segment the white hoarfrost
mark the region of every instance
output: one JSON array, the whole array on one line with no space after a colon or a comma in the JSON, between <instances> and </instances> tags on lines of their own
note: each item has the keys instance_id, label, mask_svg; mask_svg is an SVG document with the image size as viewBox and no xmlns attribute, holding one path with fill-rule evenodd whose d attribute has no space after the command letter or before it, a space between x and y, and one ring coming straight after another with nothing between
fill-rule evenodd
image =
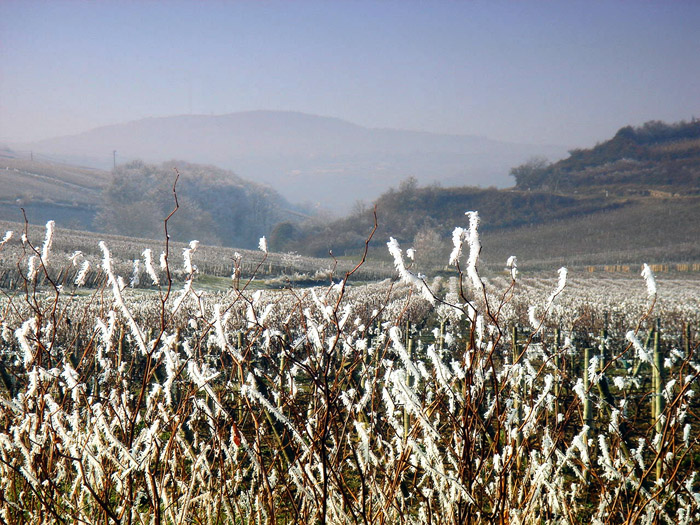
<instances>
[{"instance_id":1,"label":"white hoarfrost","mask_svg":"<svg viewBox=\"0 0 700 525\"><path fill-rule=\"evenodd\" d=\"M387 244L388 249L394 260L394 264L402 280L408 284L412 285L418 289L423 297L433 305L435 302L435 297L421 276L413 273L406 268L404 263L401 249L397 241L392 237Z\"/></svg>"}]
</instances>

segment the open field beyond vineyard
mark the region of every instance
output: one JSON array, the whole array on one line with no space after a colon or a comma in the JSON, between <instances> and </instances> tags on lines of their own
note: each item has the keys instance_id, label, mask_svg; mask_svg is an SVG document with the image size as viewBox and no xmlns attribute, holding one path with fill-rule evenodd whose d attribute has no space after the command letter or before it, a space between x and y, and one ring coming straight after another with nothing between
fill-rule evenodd
<instances>
[{"instance_id":1,"label":"open field beyond vineyard","mask_svg":"<svg viewBox=\"0 0 700 525\"><path fill-rule=\"evenodd\" d=\"M547 523L697 523L700 512L700 428L698 392L700 323L700 279L676 274L653 275L648 267L612 277L557 269L521 278L512 259L507 272L479 273L478 215L471 213L469 229L455 229L449 272L419 277L395 241L388 242L394 266L370 262L305 259L256 251L224 253L196 245L169 245L159 266L163 243L137 244L125 238L64 238L65 232L27 230L27 243L19 232L2 244L2 353L0 364L0 518L3 523L364 523L368 524Z\"/></svg>"}]
</instances>

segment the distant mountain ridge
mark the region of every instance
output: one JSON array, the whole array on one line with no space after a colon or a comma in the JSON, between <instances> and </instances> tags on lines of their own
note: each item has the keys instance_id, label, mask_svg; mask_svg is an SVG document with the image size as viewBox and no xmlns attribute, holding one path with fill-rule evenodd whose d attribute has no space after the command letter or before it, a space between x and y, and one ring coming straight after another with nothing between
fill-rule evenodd
<instances>
[{"instance_id":1,"label":"distant mountain ridge","mask_svg":"<svg viewBox=\"0 0 700 525\"><path fill-rule=\"evenodd\" d=\"M78 135L60 137L27 144L23 148L102 168L111 168L112 152L116 149L118 162L139 159L149 162L161 162L176 158L192 162L212 164L234 171L242 177L271 185L291 201L317 202L326 207L348 209L357 200L372 200L391 187L412 175L422 184L505 186L509 184L508 173L510 168L537 154L554 159L565 156L565 148L556 146L539 146L505 143L481 137L435 134L426 132L368 128L336 118L284 111L249 111L216 116L192 115L152 118L97 128Z\"/></svg>"}]
</instances>

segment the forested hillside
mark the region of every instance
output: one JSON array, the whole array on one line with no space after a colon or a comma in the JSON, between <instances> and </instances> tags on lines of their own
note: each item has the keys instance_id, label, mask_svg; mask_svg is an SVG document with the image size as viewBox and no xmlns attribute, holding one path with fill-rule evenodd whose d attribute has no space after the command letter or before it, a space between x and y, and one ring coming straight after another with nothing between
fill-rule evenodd
<instances>
[{"instance_id":1,"label":"forested hillside","mask_svg":"<svg viewBox=\"0 0 700 525\"><path fill-rule=\"evenodd\" d=\"M604 260L603 253L618 253L617 260L632 260L639 249L657 250L659 260L690 260L700 256L695 244L700 235L693 226L700 221L700 121L674 123L650 122L638 128L623 127L614 137L590 149L571 151L570 158L551 164L541 157L511 169L517 186L507 189L464 187L421 186L411 176L370 203L357 201L351 214L336 220L305 213L285 200L274 188L248 181L225 169L176 161L153 165L138 161L118 166L112 173L14 157L11 152L0 153L1 219L21 220L20 206L24 207L31 222L40 223L52 219L64 226L142 237L163 238L163 220L173 208L172 186L177 168L180 174L177 187L180 209L169 225L173 240L202 242L239 248L254 248L262 235L268 238L270 250L322 257L360 254L374 223L372 210L376 205L378 228L370 248L371 254L386 258L385 241L391 236L407 247L414 246L420 264L441 264L454 227L465 225L464 211L479 210L482 233L505 239L513 246L500 246L495 262L507 251L530 254L534 258L559 257L562 253L577 254L577 262Z\"/></svg>"},{"instance_id":2,"label":"forested hillside","mask_svg":"<svg viewBox=\"0 0 700 525\"><path fill-rule=\"evenodd\" d=\"M517 255L523 268L547 267L554 263L570 266L620 264L636 264L643 260L655 263L688 262L700 261L700 196L639 195L626 197L555 196L548 193L498 190L417 188L411 196L399 191L382 196L377 203L378 230L370 249L373 256L389 258L385 244L390 235L397 238L403 248L414 247L417 267L424 271L444 266L452 246L451 235L455 227L468 225L463 210L479 210L484 250L481 261L500 269L510 255ZM278 236L271 237L273 250L292 250L322 256L330 251L339 256L359 253L372 226L372 210L367 208L339 221L317 225L309 232L287 224L285 242L278 242ZM410 208L430 202L435 197L437 204L418 216Z\"/></svg>"},{"instance_id":3,"label":"forested hillside","mask_svg":"<svg viewBox=\"0 0 700 525\"><path fill-rule=\"evenodd\" d=\"M542 159L534 159L510 171L519 189L562 191L588 191L603 188L609 191L639 192L653 190L659 190L683 194L700 192L700 120L668 124L658 121L648 122L640 127L622 127L614 137L589 149L572 150L569 157L550 165Z\"/></svg>"},{"instance_id":4,"label":"forested hillside","mask_svg":"<svg viewBox=\"0 0 700 525\"><path fill-rule=\"evenodd\" d=\"M482 231L517 227L554 221L589 214L597 211L615 209L625 205L626 201L612 198L602 199L595 197L571 195L560 195L542 191L503 190L471 187L445 188L435 186L419 187L410 179L376 199L378 223L377 238L395 237L402 242L415 243L424 251L448 239L454 227L463 223L465 210L478 210L482 219ZM321 256L332 250L339 255L352 252L363 246L368 230L372 225L371 206L358 205L353 213L342 219L333 222L317 221L298 226L282 223L271 234L271 248L277 250L299 250L310 255Z\"/></svg>"},{"instance_id":5,"label":"forested hillside","mask_svg":"<svg viewBox=\"0 0 700 525\"><path fill-rule=\"evenodd\" d=\"M413 246L422 265L444 260L450 245L450 235L454 228L465 224L464 211L479 210L483 235L506 240L488 259L496 261L508 253L527 253L534 261L568 254L577 264L631 261L641 254L652 253L658 261L685 261L700 258L700 231L696 225L700 223L700 121L674 123L650 122L638 128L624 127L613 138L587 150L574 150L567 159L550 165L544 158L535 158L511 170L517 186L507 189L465 187L445 188L437 186L419 187L414 179L407 179L400 186L385 193L375 201L379 226L376 237L383 240L392 235L407 247ZM354 253L361 249L372 223L371 206L359 204L352 215L338 221L310 224L300 228L284 223L272 238L273 249L298 251L319 256L331 250L338 255ZM386 251L381 243L375 247L379 255Z\"/></svg>"},{"instance_id":6,"label":"forested hillside","mask_svg":"<svg viewBox=\"0 0 700 525\"><path fill-rule=\"evenodd\" d=\"M116 168L109 184L103 192L95 224L100 231L138 237L160 238L163 234L163 220L173 209L173 183L178 172L177 191L179 209L169 222L169 233L173 239L183 241L197 239L203 242L243 248L255 247L260 237L267 234L274 225L283 221L298 220L298 212L272 188L244 180L229 171L214 167L171 161L158 166L136 161Z\"/></svg>"}]
</instances>

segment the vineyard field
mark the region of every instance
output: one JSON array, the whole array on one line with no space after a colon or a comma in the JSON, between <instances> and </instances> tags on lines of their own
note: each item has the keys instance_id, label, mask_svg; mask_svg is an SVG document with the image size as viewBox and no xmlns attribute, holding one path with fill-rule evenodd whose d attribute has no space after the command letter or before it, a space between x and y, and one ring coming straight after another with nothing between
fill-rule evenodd
<instances>
[{"instance_id":1,"label":"vineyard field","mask_svg":"<svg viewBox=\"0 0 700 525\"><path fill-rule=\"evenodd\" d=\"M328 262L267 253L264 238L259 251L235 252L219 264L225 277L213 282L214 253L195 243L133 245L126 238L88 239L71 254L50 222L43 232L25 230L1 241L0 258L13 282L0 295L2 354L0 361L0 519L5 523L364 523L368 524L547 523L697 523L700 512L700 436L699 401L700 279L674 274L655 276L647 264L628 274L607 275L558 269L522 277L512 257L501 272L479 273L478 214L469 212L469 228L455 228L448 272L423 277L394 239L385 239L395 265L391 268L361 260ZM301 264L308 279L285 280L278 289L260 289L264 271Z\"/></svg>"}]
</instances>

